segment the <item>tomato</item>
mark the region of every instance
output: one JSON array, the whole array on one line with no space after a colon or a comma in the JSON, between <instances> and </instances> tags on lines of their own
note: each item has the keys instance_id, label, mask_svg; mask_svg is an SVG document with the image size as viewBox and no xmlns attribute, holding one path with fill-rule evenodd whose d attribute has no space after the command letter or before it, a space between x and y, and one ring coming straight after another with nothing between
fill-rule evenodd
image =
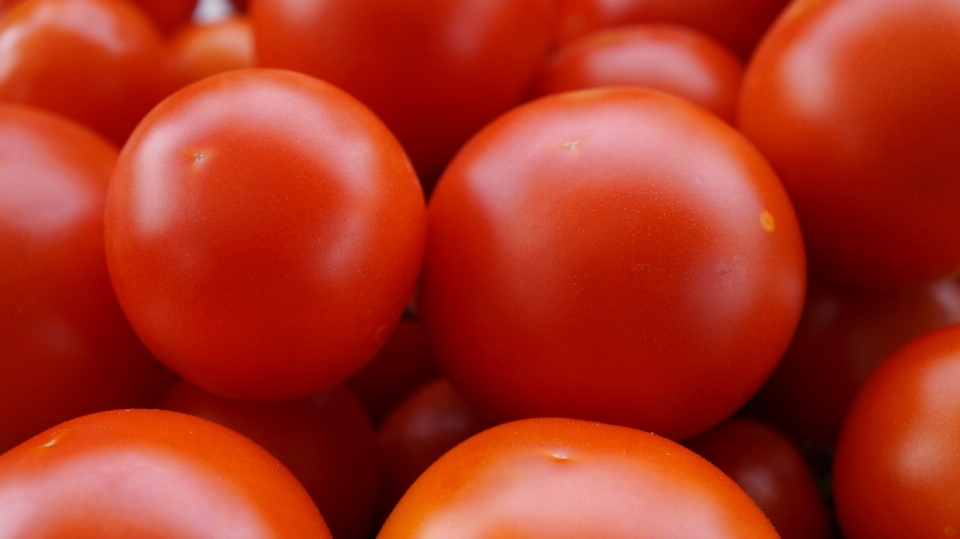
<instances>
[{"instance_id":1,"label":"tomato","mask_svg":"<svg viewBox=\"0 0 960 539\"><path fill-rule=\"evenodd\" d=\"M188 23L198 0L131 0L136 4L150 17L160 30L166 33L170 33L179 27Z\"/></svg>"},{"instance_id":2,"label":"tomato","mask_svg":"<svg viewBox=\"0 0 960 539\"><path fill-rule=\"evenodd\" d=\"M457 445L485 429L489 424L475 413L445 379L438 379L422 387L391 412L384 421L379 437L384 469L384 497L386 510L392 509L406 491L425 470L445 453Z\"/></svg>"},{"instance_id":3,"label":"tomato","mask_svg":"<svg viewBox=\"0 0 960 539\"><path fill-rule=\"evenodd\" d=\"M180 83L184 85L221 72L237 69L253 67L253 41L251 28L246 18L236 17L217 23L184 26L173 38L170 45L180 79Z\"/></svg>"},{"instance_id":4,"label":"tomato","mask_svg":"<svg viewBox=\"0 0 960 539\"><path fill-rule=\"evenodd\" d=\"M297 480L273 457L247 439L219 425L187 415L157 410L125 410L99 413L75 419L46 431L0 457L0 535L6 538L84 539L93 537L163 539L186 539L202 537L248 537L286 539L316 539L331 538L321 516Z\"/></svg>"},{"instance_id":5,"label":"tomato","mask_svg":"<svg viewBox=\"0 0 960 539\"><path fill-rule=\"evenodd\" d=\"M248 437L280 460L296 477L314 500L332 534L339 539L365 539L372 525L380 488L380 479L376 435L357 398L346 387L338 386L306 399L281 403L249 403L222 399L182 382L170 390L160 404L160 408L192 415L220 424Z\"/></svg>"},{"instance_id":6,"label":"tomato","mask_svg":"<svg viewBox=\"0 0 960 539\"><path fill-rule=\"evenodd\" d=\"M140 10L121 0L30 0L20 5L0 22L0 58L4 59L0 75L0 100L30 105L51 110L89 126L120 146L147 111L172 90L172 80L161 36Z\"/></svg>"},{"instance_id":7,"label":"tomato","mask_svg":"<svg viewBox=\"0 0 960 539\"><path fill-rule=\"evenodd\" d=\"M579 36L603 28L640 23L671 23L690 27L709 35L723 43L743 59L749 58L756 44L789 0L560 0L561 12L560 41L566 43Z\"/></svg>"},{"instance_id":8,"label":"tomato","mask_svg":"<svg viewBox=\"0 0 960 539\"><path fill-rule=\"evenodd\" d=\"M866 293L811 280L803 315L791 345L773 374L749 405L750 412L774 424L798 440L816 442L826 447L834 447L843 420L859 389L876 366L897 347L926 332L945 325L960 322L960 282L948 281L917 289L885 293Z\"/></svg>"},{"instance_id":9,"label":"tomato","mask_svg":"<svg viewBox=\"0 0 960 539\"><path fill-rule=\"evenodd\" d=\"M873 539L955 537L960 529L960 498L957 486L960 482L960 420L960 326L955 325L932 332L912 341L887 358L870 377L856 398L844 423L838 444L834 469L834 489L838 515L846 539Z\"/></svg>"},{"instance_id":10,"label":"tomato","mask_svg":"<svg viewBox=\"0 0 960 539\"><path fill-rule=\"evenodd\" d=\"M19 106L0 105L0 453L48 428L79 415L123 406L144 406L152 404L172 381L172 376L145 349L126 322L112 290L104 258L103 211L110 173L117 156L117 149L87 129L52 114Z\"/></svg>"},{"instance_id":11,"label":"tomato","mask_svg":"<svg viewBox=\"0 0 960 539\"><path fill-rule=\"evenodd\" d=\"M831 279L866 288L909 287L960 273L960 153L960 102L955 98L960 90L960 4L951 0L826 0L797 2L769 33L745 75L739 119L740 128L769 158L795 203L812 263Z\"/></svg>"},{"instance_id":12,"label":"tomato","mask_svg":"<svg viewBox=\"0 0 960 539\"><path fill-rule=\"evenodd\" d=\"M494 427L464 442L442 457L411 487L387 521L378 539L434 537L509 537L513 539L601 537L605 539L648 537L694 537L714 539L736 538L745 539L777 538L776 532L750 498L715 467L678 444L651 434L626 428L566 419L532 419Z\"/></svg>"},{"instance_id":13,"label":"tomato","mask_svg":"<svg viewBox=\"0 0 960 539\"><path fill-rule=\"evenodd\" d=\"M425 239L425 203L413 169L399 144L382 123L360 103L335 87L304 75L276 70L240 70L217 75L188 86L161 103L145 118L122 151L108 193L105 230L107 262L119 302L139 336L161 361L193 385L223 397L256 400L282 400L304 397L343 382L373 356L389 336L411 294L419 270Z\"/></svg>"},{"instance_id":14,"label":"tomato","mask_svg":"<svg viewBox=\"0 0 960 539\"><path fill-rule=\"evenodd\" d=\"M522 100L554 41L557 11L556 0L255 0L249 6L259 65L292 69L322 78L351 93L367 105L390 127L409 153L426 188L430 189L453 154L475 131Z\"/></svg>"},{"instance_id":15,"label":"tomato","mask_svg":"<svg viewBox=\"0 0 960 539\"><path fill-rule=\"evenodd\" d=\"M721 45L703 34L679 26L650 24L608 29L585 35L562 48L551 60L540 75L534 94L539 96L566 91L607 86L637 86L661 91L682 97L707 109L730 123L734 122L743 68L740 60Z\"/></svg>"},{"instance_id":16,"label":"tomato","mask_svg":"<svg viewBox=\"0 0 960 539\"><path fill-rule=\"evenodd\" d=\"M736 482L754 501L769 519L782 539L830 539L831 535L825 506L810 470L799 451L783 434L758 422L740 418L732 418L709 430L686 441L684 445L709 461Z\"/></svg>"},{"instance_id":17,"label":"tomato","mask_svg":"<svg viewBox=\"0 0 960 539\"><path fill-rule=\"evenodd\" d=\"M493 421L542 416L574 417L636 427L679 440L719 423L747 401L774 369L799 319L805 284L805 262L800 234L789 200L763 157L726 123L681 99L633 87L558 94L521 106L489 125L464 147L446 171L430 203L428 218L430 231L421 284L420 315L442 371L468 402Z\"/></svg>"}]
</instances>

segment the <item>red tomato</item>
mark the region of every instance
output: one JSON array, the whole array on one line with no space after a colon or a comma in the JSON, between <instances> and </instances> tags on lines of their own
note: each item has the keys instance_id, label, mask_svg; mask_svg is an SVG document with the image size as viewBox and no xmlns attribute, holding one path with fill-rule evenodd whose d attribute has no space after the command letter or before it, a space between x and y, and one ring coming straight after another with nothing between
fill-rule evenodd
<instances>
[{"instance_id":1,"label":"red tomato","mask_svg":"<svg viewBox=\"0 0 960 539\"><path fill-rule=\"evenodd\" d=\"M960 128L960 4L953 0L825 0L797 2L770 32L745 74L739 121L741 129L771 161L795 203L812 263L832 279L862 287L881 288L917 285L960 273Z\"/></svg>"},{"instance_id":2,"label":"red tomato","mask_svg":"<svg viewBox=\"0 0 960 539\"><path fill-rule=\"evenodd\" d=\"M276 459L247 439L214 423L178 413L152 410L127 410L100 413L76 419L46 431L0 457L0 533L6 538L90 539L95 538L189 539L204 537L253 537L267 539L322 539L331 537L319 513L297 480Z\"/></svg>"},{"instance_id":3,"label":"red tomato","mask_svg":"<svg viewBox=\"0 0 960 539\"><path fill-rule=\"evenodd\" d=\"M20 5L0 22L0 58L4 58L0 75L0 100L31 105L54 111L91 127L120 146L147 111L172 90L172 80L161 36L141 11L121 0L30 0Z\"/></svg>"},{"instance_id":4,"label":"red tomato","mask_svg":"<svg viewBox=\"0 0 960 539\"><path fill-rule=\"evenodd\" d=\"M749 58L756 44L789 0L560 0L561 11L560 42L566 43L579 36L603 28L640 23L661 22L688 26L714 37L744 59Z\"/></svg>"},{"instance_id":5,"label":"red tomato","mask_svg":"<svg viewBox=\"0 0 960 539\"><path fill-rule=\"evenodd\" d=\"M170 33L179 27L188 23L198 0L131 0L136 4L150 17L160 30L166 33Z\"/></svg>"},{"instance_id":6,"label":"red tomato","mask_svg":"<svg viewBox=\"0 0 960 539\"><path fill-rule=\"evenodd\" d=\"M385 509L391 510L407 490L424 471L445 453L465 440L487 428L489 424L475 413L445 379L439 379L421 388L391 412L382 425L380 435L380 444L384 469L384 491Z\"/></svg>"},{"instance_id":7,"label":"red tomato","mask_svg":"<svg viewBox=\"0 0 960 539\"><path fill-rule=\"evenodd\" d=\"M759 539L778 538L775 530L748 496L715 467L678 444L651 434L621 427L564 419L532 419L495 427L467 440L440 459L411 487L387 521L378 539L423 538L433 537L537 539L676 537Z\"/></svg>"},{"instance_id":8,"label":"red tomato","mask_svg":"<svg viewBox=\"0 0 960 539\"><path fill-rule=\"evenodd\" d=\"M394 137L368 109L342 91L308 76L276 70L241 70L216 75L182 89L155 108L140 125L120 155L108 195L105 234L108 265L120 303L138 334L161 361L194 385L222 397L256 400L282 400L304 397L343 382L365 364L385 342L411 294L419 270L425 239L425 212L423 196L410 163Z\"/></svg>"},{"instance_id":9,"label":"red tomato","mask_svg":"<svg viewBox=\"0 0 960 539\"><path fill-rule=\"evenodd\" d=\"M540 75L534 94L539 96L566 91L607 86L637 86L661 91L682 97L712 112L730 123L734 122L743 66L739 59L723 46L703 34L682 27L669 25L638 25L604 30L586 35L565 46L551 60Z\"/></svg>"},{"instance_id":10,"label":"red tomato","mask_svg":"<svg viewBox=\"0 0 960 539\"><path fill-rule=\"evenodd\" d=\"M750 412L774 424L799 441L815 441L827 447L834 447L844 418L859 389L876 366L897 347L926 332L945 325L960 322L960 283L950 281L907 291L880 294L854 291L811 281L803 315L791 345L773 374L748 407Z\"/></svg>"},{"instance_id":11,"label":"red tomato","mask_svg":"<svg viewBox=\"0 0 960 539\"><path fill-rule=\"evenodd\" d=\"M103 212L110 172L118 155L115 148L87 129L45 112L9 105L0 105L0 453L58 423L91 412L121 407L151 405L172 381L172 375L153 359L131 330L118 306L107 274L103 241Z\"/></svg>"},{"instance_id":12,"label":"red tomato","mask_svg":"<svg viewBox=\"0 0 960 539\"><path fill-rule=\"evenodd\" d=\"M782 539L827 539L831 537L826 510L810 470L799 451L784 435L758 422L740 418L733 418L683 443L689 448L712 463L737 483L753 500L770 520Z\"/></svg>"},{"instance_id":13,"label":"red tomato","mask_svg":"<svg viewBox=\"0 0 960 539\"><path fill-rule=\"evenodd\" d=\"M253 67L253 39L250 25L245 17L236 17L218 23L184 26L173 38L170 44L180 84L184 85L221 72L237 69Z\"/></svg>"},{"instance_id":14,"label":"red tomato","mask_svg":"<svg viewBox=\"0 0 960 539\"><path fill-rule=\"evenodd\" d=\"M165 395L160 408L189 414L217 423L246 436L268 451L285 465L301 483L317 505L332 533L337 539L365 539L372 526L380 489L380 478L376 435L357 398L346 387L338 386L307 399L281 403L248 403L221 399L182 382Z\"/></svg>"},{"instance_id":15,"label":"red tomato","mask_svg":"<svg viewBox=\"0 0 960 539\"><path fill-rule=\"evenodd\" d=\"M554 41L557 11L556 0L263 0L251 2L250 15L255 37L257 62L263 66L292 69L322 78L351 93L367 105L392 129L408 152L428 190L432 186L453 154L475 131L522 100Z\"/></svg>"},{"instance_id":16,"label":"red tomato","mask_svg":"<svg viewBox=\"0 0 960 539\"><path fill-rule=\"evenodd\" d=\"M956 538L960 527L960 453L960 326L955 325L930 333L911 342L887 358L867 381L851 407L839 439L834 467L834 489L838 515L846 539Z\"/></svg>"},{"instance_id":17,"label":"red tomato","mask_svg":"<svg viewBox=\"0 0 960 539\"><path fill-rule=\"evenodd\" d=\"M686 438L723 420L748 400L775 367L799 319L805 284L805 262L800 234L790 202L764 158L732 128L714 116L678 98L641 89L621 88L558 94L521 106L488 126L460 151L439 184L429 207L430 232L421 285L420 314L441 368L468 402L493 421L540 416L574 417L636 427L676 439Z\"/></svg>"}]
</instances>

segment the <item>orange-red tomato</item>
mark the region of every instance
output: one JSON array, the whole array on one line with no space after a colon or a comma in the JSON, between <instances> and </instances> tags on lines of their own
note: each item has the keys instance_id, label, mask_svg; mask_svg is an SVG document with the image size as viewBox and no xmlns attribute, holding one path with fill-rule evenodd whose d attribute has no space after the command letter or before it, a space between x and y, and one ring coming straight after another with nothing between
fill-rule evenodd
<instances>
[{"instance_id":1,"label":"orange-red tomato","mask_svg":"<svg viewBox=\"0 0 960 539\"><path fill-rule=\"evenodd\" d=\"M253 37L249 22L245 17L235 17L221 22L185 26L173 37L170 44L175 68L181 86L221 72L237 69L253 67Z\"/></svg>"},{"instance_id":2,"label":"orange-red tomato","mask_svg":"<svg viewBox=\"0 0 960 539\"><path fill-rule=\"evenodd\" d=\"M0 453L61 422L85 414L119 407L150 406L172 381L172 375L153 359L131 330L118 305L107 274L103 240L103 212L110 172L117 158L116 148L84 127L46 112L7 104L0 105Z\"/></svg>"},{"instance_id":3,"label":"orange-red tomato","mask_svg":"<svg viewBox=\"0 0 960 539\"><path fill-rule=\"evenodd\" d=\"M172 78L162 37L140 10L123 0L29 0L16 8L0 22L0 57L3 61L0 71L0 100L31 105L53 111L91 127L120 147L147 111L172 90Z\"/></svg>"},{"instance_id":4,"label":"orange-red tomato","mask_svg":"<svg viewBox=\"0 0 960 539\"><path fill-rule=\"evenodd\" d=\"M189 539L212 537L253 537L265 539L327 539L331 537L317 509L299 483L275 458L246 438L216 424L183 414L153 410L125 410L99 413L75 419L47 431L0 456L0 534L5 538L85 539L92 538Z\"/></svg>"},{"instance_id":5,"label":"orange-red tomato","mask_svg":"<svg viewBox=\"0 0 960 539\"><path fill-rule=\"evenodd\" d=\"M777 539L773 527L747 495L719 470L684 447L653 434L620 427L567 419L531 419L494 427L462 443L437 461L409 490L385 523L378 539L429 538L433 537L537 539L693 537L715 539Z\"/></svg>"},{"instance_id":6,"label":"orange-red tomato","mask_svg":"<svg viewBox=\"0 0 960 539\"><path fill-rule=\"evenodd\" d=\"M131 0L136 4L148 15L161 31L166 33L170 33L189 22L191 16L197 3L197 0Z\"/></svg>"}]
</instances>

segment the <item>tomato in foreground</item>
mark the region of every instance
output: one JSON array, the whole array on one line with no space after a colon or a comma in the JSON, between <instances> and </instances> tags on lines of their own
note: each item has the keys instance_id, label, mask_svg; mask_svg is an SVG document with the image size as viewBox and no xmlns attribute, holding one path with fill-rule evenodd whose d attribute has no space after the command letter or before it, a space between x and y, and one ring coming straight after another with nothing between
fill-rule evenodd
<instances>
[{"instance_id":1,"label":"tomato in foreground","mask_svg":"<svg viewBox=\"0 0 960 539\"><path fill-rule=\"evenodd\" d=\"M38 435L0 457L0 535L5 539L81 539L92 538L131 539L191 539L213 537L246 537L260 539L327 539L331 537L320 515L303 488L277 460L249 440L219 425L184 414L152 410L126 410L99 413L74 419Z\"/></svg>"},{"instance_id":2,"label":"tomato in foreground","mask_svg":"<svg viewBox=\"0 0 960 539\"><path fill-rule=\"evenodd\" d=\"M641 89L619 88L576 92L545 97L514 110L489 125L461 150L442 178L428 208L430 232L421 284L420 315L441 369L463 397L483 415L494 422L527 417L571 417L636 427L680 440L722 421L747 401L777 365L800 316L805 285L805 259L799 230L789 199L763 157L730 126L709 113L678 98Z\"/></svg>"},{"instance_id":3,"label":"tomato in foreground","mask_svg":"<svg viewBox=\"0 0 960 539\"><path fill-rule=\"evenodd\" d=\"M210 77L178 91L151 111L122 150L107 198L105 238L108 266L120 304L138 335L162 362L193 385L223 397L254 400L283 400L304 397L341 383L363 366L386 341L411 295L420 266L425 240L424 197L408 159L392 134L367 108L341 90L305 75L276 70L238 70Z\"/></svg>"},{"instance_id":4,"label":"tomato in foreground","mask_svg":"<svg viewBox=\"0 0 960 539\"><path fill-rule=\"evenodd\" d=\"M778 537L772 526L748 496L718 469L680 445L649 433L626 428L566 419L531 419L494 427L462 443L440 459L417 480L387 520L378 539L453 537L468 539L494 537L517 539L631 538L774 539Z\"/></svg>"}]
</instances>

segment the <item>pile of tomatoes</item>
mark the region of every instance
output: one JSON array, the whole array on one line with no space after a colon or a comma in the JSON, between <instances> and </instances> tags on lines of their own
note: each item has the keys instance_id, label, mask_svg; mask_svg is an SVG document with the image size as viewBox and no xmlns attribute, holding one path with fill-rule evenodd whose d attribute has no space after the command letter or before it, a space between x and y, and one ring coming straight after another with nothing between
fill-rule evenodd
<instances>
[{"instance_id":1,"label":"pile of tomatoes","mask_svg":"<svg viewBox=\"0 0 960 539\"><path fill-rule=\"evenodd\" d=\"M0 539L136 538L680 538L887 539L957 537L960 529L960 117L960 5L954 0L256 0L234 3L187 0L0 0ZM201 22L203 12L219 4L225 19Z\"/></svg>"}]
</instances>

